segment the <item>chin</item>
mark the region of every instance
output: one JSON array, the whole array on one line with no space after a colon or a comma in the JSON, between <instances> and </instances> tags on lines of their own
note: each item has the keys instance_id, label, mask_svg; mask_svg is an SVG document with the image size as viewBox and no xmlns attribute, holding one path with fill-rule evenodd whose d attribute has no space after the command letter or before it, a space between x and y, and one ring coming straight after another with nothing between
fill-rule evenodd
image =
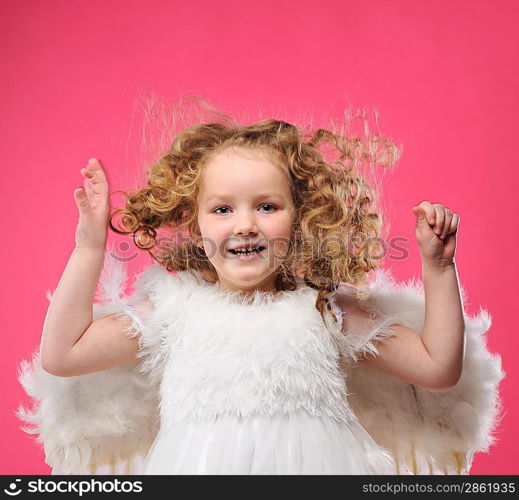
<instances>
[{"instance_id":1,"label":"chin","mask_svg":"<svg viewBox=\"0 0 519 500\"><path fill-rule=\"evenodd\" d=\"M245 289L252 289L259 286L271 277L273 273L269 272L264 274L252 271L244 271L240 272L223 273L223 275L226 279L226 281L233 284L234 286Z\"/></svg>"}]
</instances>

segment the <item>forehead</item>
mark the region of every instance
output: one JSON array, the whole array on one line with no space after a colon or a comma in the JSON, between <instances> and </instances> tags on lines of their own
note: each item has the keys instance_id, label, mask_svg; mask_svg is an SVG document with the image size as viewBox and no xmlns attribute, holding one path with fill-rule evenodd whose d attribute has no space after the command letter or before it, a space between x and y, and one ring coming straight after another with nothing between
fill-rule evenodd
<instances>
[{"instance_id":1,"label":"forehead","mask_svg":"<svg viewBox=\"0 0 519 500\"><path fill-rule=\"evenodd\" d=\"M225 149L211 158L203 167L201 179L201 196L210 196L216 193L234 193L239 194L254 191L274 190L283 192L286 196L290 194L289 180L286 172L279 166L273 163L269 155L261 151L253 151L242 148Z\"/></svg>"}]
</instances>

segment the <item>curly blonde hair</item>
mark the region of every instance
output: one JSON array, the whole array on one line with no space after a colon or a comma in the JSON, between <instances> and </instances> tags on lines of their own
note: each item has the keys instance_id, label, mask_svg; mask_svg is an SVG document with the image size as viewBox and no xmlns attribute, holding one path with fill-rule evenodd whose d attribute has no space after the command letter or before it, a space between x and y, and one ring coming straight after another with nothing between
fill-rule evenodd
<instances>
[{"instance_id":1,"label":"curly blonde hair","mask_svg":"<svg viewBox=\"0 0 519 500\"><path fill-rule=\"evenodd\" d=\"M218 283L217 271L197 243L202 236L198 224L198 197L203 167L218 153L235 146L266 153L273 163L288 173L295 211L288 251L284 260L276 271L276 286L278 290L295 290L300 280L318 291L315 305L325 323L325 308L329 311L333 321L338 322L327 297L342 283L352 284L362 299L369 272L377 268L379 259L373 252L373 244L379 239L381 228L381 215L375 208L377 199L374 188L357 170L361 163L375 164L383 167L395 165L400 152L393 142L378 135L348 138L342 130L338 132L323 128L307 132L286 121L269 119L246 125L240 125L227 115L225 123L208 122L188 126L176 135L171 146L147 171L147 186L126 195L125 207L110 214L109 227L118 234L131 234L136 247L149 253L152 258L171 272L198 271L207 283ZM321 149L327 144L339 156L333 161L327 161ZM157 232L165 229L172 232L165 245ZM116 227L114 218L121 216Z\"/></svg>"}]
</instances>

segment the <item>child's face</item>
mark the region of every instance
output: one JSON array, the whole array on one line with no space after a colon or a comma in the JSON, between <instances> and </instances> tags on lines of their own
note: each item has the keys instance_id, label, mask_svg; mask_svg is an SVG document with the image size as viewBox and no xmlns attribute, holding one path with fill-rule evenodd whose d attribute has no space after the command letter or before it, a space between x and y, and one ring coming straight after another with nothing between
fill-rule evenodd
<instances>
[{"instance_id":1,"label":"child's face","mask_svg":"<svg viewBox=\"0 0 519 500\"><path fill-rule=\"evenodd\" d=\"M275 272L288 248L294 207L287 175L273 164L260 152L239 148L232 150L226 150L213 157L203 168L198 204L198 223L201 231L203 247L208 258L217 271L220 284L228 290L245 292L257 289L265 291L275 291ZM229 250L249 244L255 247L261 244L265 249L259 253L242 257L232 254Z\"/></svg>"}]
</instances>

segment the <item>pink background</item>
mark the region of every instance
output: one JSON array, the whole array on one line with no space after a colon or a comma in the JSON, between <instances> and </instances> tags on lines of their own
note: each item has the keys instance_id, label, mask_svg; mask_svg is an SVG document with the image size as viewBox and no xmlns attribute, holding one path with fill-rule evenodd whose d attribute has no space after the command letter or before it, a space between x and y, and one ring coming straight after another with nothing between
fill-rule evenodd
<instances>
[{"instance_id":1,"label":"pink background","mask_svg":"<svg viewBox=\"0 0 519 500\"><path fill-rule=\"evenodd\" d=\"M223 1L40 1L3 0L0 7L2 112L0 118L3 218L2 298L4 325L2 357L2 449L0 474L48 474L42 451L20 430L12 411L27 398L16 379L17 364L37 347L47 306L45 291L56 287L73 246L77 213L72 194L81 181L79 171L91 156L99 157L106 167L113 190L126 188L140 166L140 116L136 96L145 89L174 100L182 94L197 94L229 112L262 109L264 115L290 120L302 116L339 118L346 105L378 107L384 131L405 146L397 171L386 177L385 192L393 236L407 238L408 258L387 260L397 278L406 279L422 272L411 207L423 200L442 203L461 215L457 259L460 278L469 295L468 311L473 314L484 306L494 318L487 340L490 351L501 353L507 377L501 385L506 414L489 454L476 454L471 474L517 474L518 371L516 326L512 321L516 283L517 213L518 20L519 3L514 0L437 0L301 1L262 0L257 2Z\"/></svg>"}]
</instances>

